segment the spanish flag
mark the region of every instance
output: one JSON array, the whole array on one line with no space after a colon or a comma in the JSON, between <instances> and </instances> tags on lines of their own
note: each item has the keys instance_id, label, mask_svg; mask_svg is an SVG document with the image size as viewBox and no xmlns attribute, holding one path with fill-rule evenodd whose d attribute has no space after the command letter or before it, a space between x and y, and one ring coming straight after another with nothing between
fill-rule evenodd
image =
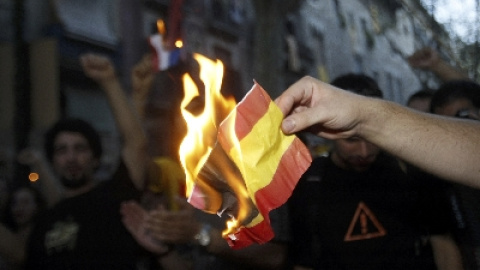
<instances>
[{"instance_id":1,"label":"spanish flag","mask_svg":"<svg viewBox=\"0 0 480 270\"><path fill-rule=\"evenodd\" d=\"M280 128L283 117L282 113L263 88L256 81L252 88L243 99L219 126L218 133L218 141L223 149L238 168L245 183L249 197L258 211L255 217L248 223L226 238L232 248L242 248L254 243L265 243L273 238L274 234L270 225L269 212L283 204L287 201L301 176L311 164L312 159L309 151L299 138L294 135L285 135Z\"/></svg>"}]
</instances>

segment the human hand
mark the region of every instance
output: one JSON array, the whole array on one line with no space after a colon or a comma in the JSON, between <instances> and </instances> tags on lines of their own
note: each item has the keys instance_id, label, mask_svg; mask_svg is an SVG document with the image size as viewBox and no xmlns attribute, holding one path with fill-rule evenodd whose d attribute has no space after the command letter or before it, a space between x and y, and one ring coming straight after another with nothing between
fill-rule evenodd
<instances>
[{"instance_id":1,"label":"human hand","mask_svg":"<svg viewBox=\"0 0 480 270\"><path fill-rule=\"evenodd\" d=\"M429 47L425 47L415 52L411 56L407 58L409 65L415 68L427 69L431 69L441 60L437 52L433 49Z\"/></svg>"},{"instance_id":2,"label":"human hand","mask_svg":"<svg viewBox=\"0 0 480 270\"><path fill-rule=\"evenodd\" d=\"M84 72L86 76L94 80L98 83L103 84L116 79L116 75L115 68L113 64L109 58L105 56L91 53L87 53L89 54L84 54L80 56L80 62Z\"/></svg>"},{"instance_id":3,"label":"human hand","mask_svg":"<svg viewBox=\"0 0 480 270\"><path fill-rule=\"evenodd\" d=\"M145 100L148 93L152 85L154 77L155 71L153 65L153 58L152 54L145 54L139 62L133 67L131 76L133 91L133 95L137 97L140 100Z\"/></svg>"},{"instance_id":4,"label":"human hand","mask_svg":"<svg viewBox=\"0 0 480 270\"><path fill-rule=\"evenodd\" d=\"M362 114L363 110L364 102L368 98L342 90L313 78L308 76L301 79L291 86L274 101L283 113L285 117L282 123L282 129L286 134L290 134L307 129L313 133L328 139L332 139L347 138L356 135L358 126L365 116Z\"/></svg>"},{"instance_id":5,"label":"human hand","mask_svg":"<svg viewBox=\"0 0 480 270\"><path fill-rule=\"evenodd\" d=\"M187 202L186 198L177 197L177 202L180 209L175 211L171 211L161 208L150 211L146 221L147 223L147 227L153 237L159 241L176 244L188 243L194 240L194 237L200 229L201 225L196 219L194 215L194 208Z\"/></svg>"},{"instance_id":6,"label":"human hand","mask_svg":"<svg viewBox=\"0 0 480 270\"><path fill-rule=\"evenodd\" d=\"M120 211L122 215L122 221L124 225L127 229L132 235L139 244L149 251L156 254L162 254L169 251L169 247L156 239L151 235L147 227L146 221L148 215L147 211L142 208L137 202L133 201L128 201L123 203L122 203Z\"/></svg>"}]
</instances>

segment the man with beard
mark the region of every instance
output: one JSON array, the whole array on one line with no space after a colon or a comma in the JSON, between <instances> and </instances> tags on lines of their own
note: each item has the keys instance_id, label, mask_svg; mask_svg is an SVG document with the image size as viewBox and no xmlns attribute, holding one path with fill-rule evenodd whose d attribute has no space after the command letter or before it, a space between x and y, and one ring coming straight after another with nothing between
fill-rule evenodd
<instances>
[{"instance_id":1,"label":"man with beard","mask_svg":"<svg viewBox=\"0 0 480 270\"><path fill-rule=\"evenodd\" d=\"M30 236L27 251L26 269L148 269L152 258L152 253L148 253L135 239L123 225L120 209L123 202L131 200L139 201L144 184L148 155L146 151L146 139L141 126L116 76L114 66L108 58L96 55L84 55L80 60L86 75L98 83L106 95L113 112L122 140L121 156L117 171L108 180L100 181L94 178L96 171L99 167L102 152L100 136L94 128L82 119L64 119L59 121L45 134L45 153L64 189L65 198L40 217ZM168 249L159 244L155 255L159 256ZM171 252L162 257L171 257Z\"/></svg>"},{"instance_id":2,"label":"man with beard","mask_svg":"<svg viewBox=\"0 0 480 270\"><path fill-rule=\"evenodd\" d=\"M300 180L289 201L292 225L293 243L293 263L297 269L462 269L458 249L450 238L442 238L438 241L433 240L448 233L448 209L441 190L421 181L416 182L404 172L398 160L381 151L379 147L359 137L354 136L348 138L335 140L328 157L317 157ZM369 77L361 74L348 74L333 80L332 85L361 95L382 98L382 93L375 81Z\"/></svg>"}]
</instances>

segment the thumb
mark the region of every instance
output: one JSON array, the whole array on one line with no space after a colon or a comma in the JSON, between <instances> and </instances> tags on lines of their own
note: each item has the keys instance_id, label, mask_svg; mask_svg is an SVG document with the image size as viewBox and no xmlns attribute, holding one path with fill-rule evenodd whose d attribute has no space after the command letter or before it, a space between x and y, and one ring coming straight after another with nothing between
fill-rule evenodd
<instances>
[{"instance_id":1,"label":"thumb","mask_svg":"<svg viewBox=\"0 0 480 270\"><path fill-rule=\"evenodd\" d=\"M286 117L282 122L281 127L282 131L286 134L292 134L301 131L310 127L316 124L315 109L309 108L299 112L297 112Z\"/></svg>"}]
</instances>

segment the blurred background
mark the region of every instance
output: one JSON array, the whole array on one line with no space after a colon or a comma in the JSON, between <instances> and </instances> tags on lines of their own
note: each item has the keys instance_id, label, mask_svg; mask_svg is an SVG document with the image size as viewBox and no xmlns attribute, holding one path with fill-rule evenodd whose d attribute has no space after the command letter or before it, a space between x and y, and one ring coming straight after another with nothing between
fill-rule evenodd
<instances>
[{"instance_id":1,"label":"blurred background","mask_svg":"<svg viewBox=\"0 0 480 270\"><path fill-rule=\"evenodd\" d=\"M467 71L472 78L478 79L479 45L478 0L461 1L419 0L165 0L0 0L0 177L12 187L27 179L29 169L17 164L15 157L18 151L28 146L41 147L43 133L54 121L65 116L80 116L90 121L101 132L105 148L103 173L108 174L116 166L119 139L105 98L96 85L82 74L78 59L79 55L86 52L104 53L113 59L126 91L131 91L130 72L143 55L151 50L147 41L149 36L157 33L157 21L161 19L166 22L169 38L182 41L182 63L178 66L158 73L147 108L145 125L150 137L152 152L157 155L173 155L169 145L175 133L172 129L183 93L177 79L190 64L191 53L199 53L213 59L220 59L225 65L224 90L240 99L252 87L254 78L275 98L292 83L308 74L327 82L332 78L348 72L362 72L376 79L384 91L386 99L404 104L410 94L426 86L435 87L439 83L432 73L412 69L405 59L416 50L426 46L434 47L450 63Z\"/></svg>"}]
</instances>

